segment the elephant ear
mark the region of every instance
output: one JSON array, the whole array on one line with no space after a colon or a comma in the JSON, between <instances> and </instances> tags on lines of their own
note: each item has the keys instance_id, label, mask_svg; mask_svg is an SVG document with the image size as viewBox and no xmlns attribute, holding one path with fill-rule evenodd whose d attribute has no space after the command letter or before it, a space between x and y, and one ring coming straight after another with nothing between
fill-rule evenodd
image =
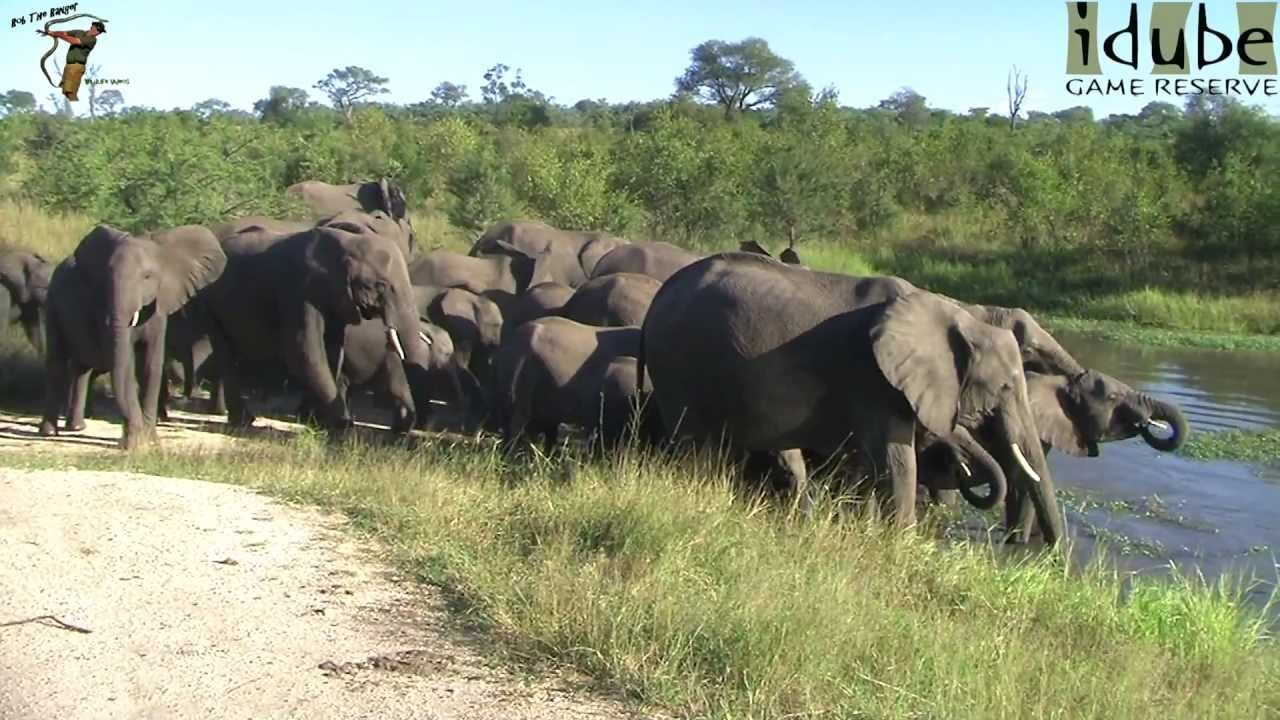
<instances>
[{"instance_id":1,"label":"elephant ear","mask_svg":"<svg viewBox=\"0 0 1280 720\"><path fill-rule=\"evenodd\" d=\"M1061 376L1043 375L1027 371L1027 392L1037 430L1042 441L1057 449L1076 456L1096 456L1096 445L1090 444L1070 417L1073 404L1070 388L1063 382Z\"/></svg>"},{"instance_id":2,"label":"elephant ear","mask_svg":"<svg viewBox=\"0 0 1280 720\"><path fill-rule=\"evenodd\" d=\"M763 246L752 240L748 240L740 243L739 250L742 252L757 254L767 257L773 257Z\"/></svg>"},{"instance_id":3,"label":"elephant ear","mask_svg":"<svg viewBox=\"0 0 1280 720\"><path fill-rule=\"evenodd\" d=\"M788 247L780 254L779 258L784 264L795 265L801 265L803 264L798 254L793 248Z\"/></svg>"},{"instance_id":4,"label":"elephant ear","mask_svg":"<svg viewBox=\"0 0 1280 720\"><path fill-rule=\"evenodd\" d=\"M227 258L221 245L214 234L203 226L190 225L150 235L150 240L158 246L157 258L163 274L158 293L158 310L168 315L179 310L200 290L217 280L225 269Z\"/></svg>"},{"instance_id":5,"label":"elephant ear","mask_svg":"<svg viewBox=\"0 0 1280 720\"><path fill-rule=\"evenodd\" d=\"M130 236L126 233L110 225L100 224L95 227L82 239L74 252L75 263L82 271L105 270L110 259L117 247Z\"/></svg>"},{"instance_id":6,"label":"elephant ear","mask_svg":"<svg viewBox=\"0 0 1280 720\"><path fill-rule=\"evenodd\" d=\"M941 437L949 436L956 426L959 410L961 389L965 384L972 350L964 331L960 308L939 297L926 292L919 292L886 302L881 318L871 330L872 349L877 364L889 383L904 395L924 428Z\"/></svg>"}]
</instances>

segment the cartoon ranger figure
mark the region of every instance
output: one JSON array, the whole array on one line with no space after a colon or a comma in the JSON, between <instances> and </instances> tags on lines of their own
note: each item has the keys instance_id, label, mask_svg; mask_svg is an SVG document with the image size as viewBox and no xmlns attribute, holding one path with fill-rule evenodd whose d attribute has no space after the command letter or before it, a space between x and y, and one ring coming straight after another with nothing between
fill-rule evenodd
<instances>
[{"instance_id":1,"label":"cartoon ranger figure","mask_svg":"<svg viewBox=\"0 0 1280 720\"><path fill-rule=\"evenodd\" d=\"M106 32L105 23L101 21L93 21L88 30L55 31L36 30L42 35L66 41L70 46L66 56L60 88L64 96L70 101L77 101L79 88L86 69L87 60L97 41L97 36Z\"/></svg>"}]
</instances>

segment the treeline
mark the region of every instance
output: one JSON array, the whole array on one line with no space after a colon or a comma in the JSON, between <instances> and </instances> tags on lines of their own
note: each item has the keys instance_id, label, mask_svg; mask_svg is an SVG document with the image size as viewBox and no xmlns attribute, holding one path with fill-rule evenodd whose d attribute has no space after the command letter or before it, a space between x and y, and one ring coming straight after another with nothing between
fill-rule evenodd
<instances>
[{"instance_id":1,"label":"treeline","mask_svg":"<svg viewBox=\"0 0 1280 720\"><path fill-rule=\"evenodd\" d=\"M193 110L133 110L90 121L37 112L10 113L0 121L0 177L8 178L8 192L134 230L219 220L235 215L289 213L282 188L306 178L340 181L386 174L400 183L415 209L443 214L453 227L472 233L504 217L538 218L566 228L604 228L632 237L655 237L697 247L725 247L750 238L771 246L819 241L867 253L886 243L908 243L956 254L1091 258L1107 273L1155 284L1198 283L1201 290L1276 288L1280 239L1280 124L1259 110L1222 99L1195 99L1184 108L1153 102L1137 115L1096 121L1085 108L1033 116L1015 123L979 108L962 115L932 109L907 90L868 110L840 107L830 92L780 100L769 109L731 114L687 96L647 104L557 106L538 94L508 93L492 102L462 103L443 98L411 107L362 104L337 110L280 97L279 88L251 114L205 103Z\"/></svg>"}]
</instances>

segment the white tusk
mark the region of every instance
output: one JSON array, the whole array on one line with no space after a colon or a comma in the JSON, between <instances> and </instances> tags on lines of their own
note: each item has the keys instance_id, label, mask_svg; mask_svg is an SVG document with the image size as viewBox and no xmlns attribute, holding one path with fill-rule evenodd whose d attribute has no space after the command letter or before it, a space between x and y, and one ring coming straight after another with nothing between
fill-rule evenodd
<instances>
[{"instance_id":1,"label":"white tusk","mask_svg":"<svg viewBox=\"0 0 1280 720\"><path fill-rule=\"evenodd\" d=\"M1171 425L1163 421L1157 420L1150 420L1148 425L1153 426L1165 431L1171 431L1172 429Z\"/></svg>"},{"instance_id":2,"label":"white tusk","mask_svg":"<svg viewBox=\"0 0 1280 720\"><path fill-rule=\"evenodd\" d=\"M133 314L130 324L130 327L137 327L140 319L140 309Z\"/></svg>"},{"instance_id":3,"label":"white tusk","mask_svg":"<svg viewBox=\"0 0 1280 720\"><path fill-rule=\"evenodd\" d=\"M959 464L959 465L966 478L973 478L972 473L968 465L962 461Z\"/></svg>"},{"instance_id":4,"label":"white tusk","mask_svg":"<svg viewBox=\"0 0 1280 720\"><path fill-rule=\"evenodd\" d=\"M1027 474L1037 483L1041 483L1041 478L1030 466L1017 443L1012 443L1011 446L1013 454L1024 472Z\"/></svg>"},{"instance_id":5,"label":"white tusk","mask_svg":"<svg viewBox=\"0 0 1280 720\"><path fill-rule=\"evenodd\" d=\"M426 345L431 346L433 343L432 339L424 332L420 331L419 336Z\"/></svg>"},{"instance_id":6,"label":"white tusk","mask_svg":"<svg viewBox=\"0 0 1280 720\"><path fill-rule=\"evenodd\" d=\"M397 331L395 328L388 328L388 335L396 353L401 360L405 360L406 356Z\"/></svg>"}]
</instances>

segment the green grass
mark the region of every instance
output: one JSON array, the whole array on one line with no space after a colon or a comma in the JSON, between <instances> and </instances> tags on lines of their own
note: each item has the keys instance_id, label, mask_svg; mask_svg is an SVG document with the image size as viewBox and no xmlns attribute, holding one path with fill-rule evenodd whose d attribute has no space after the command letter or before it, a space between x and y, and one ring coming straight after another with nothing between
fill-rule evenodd
<instances>
[{"instance_id":1,"label":"green grass","mask_svg":"<svg viewBox=\"0 0 1280 720\"><path fill-rule=\"evenodd\" d=\"M1208 433L1197 433L1192 435L1179 451L1184 456L1199 460L1225 460L1260 464L1280 467L1280 430L1274 429L1264 430L1231 430Z\"/></svg>"},{"instance_id":2,"label":"green grass","mask_svg":"<svg viewBox=\"0 0 1280 720\"><path fill-rule=\"evenodd\" d=\"M1056 553L996 561L997 550L981 544L944 545L928 534L898 532L871 517L805 521L741 498L718 463L698 457L672 461L631 452L603 462L506 464L488 447L431 438L415 449L325 446L309 436L290 442L210 454L161 451L76 457L26 456L17 463L120 469L243 484L292 500L343 510L358 527L385 541L403 568L445 588L460 609L516 661L569 663L643 703L667 708L678 716L708 718L857 717L886 718L1261 718L1280 711L1280 655L1256 612L1242 608L1238 585L1137 579L1130 585L1100 567L1069 573Z\"/></svg>"}]
</instances>

